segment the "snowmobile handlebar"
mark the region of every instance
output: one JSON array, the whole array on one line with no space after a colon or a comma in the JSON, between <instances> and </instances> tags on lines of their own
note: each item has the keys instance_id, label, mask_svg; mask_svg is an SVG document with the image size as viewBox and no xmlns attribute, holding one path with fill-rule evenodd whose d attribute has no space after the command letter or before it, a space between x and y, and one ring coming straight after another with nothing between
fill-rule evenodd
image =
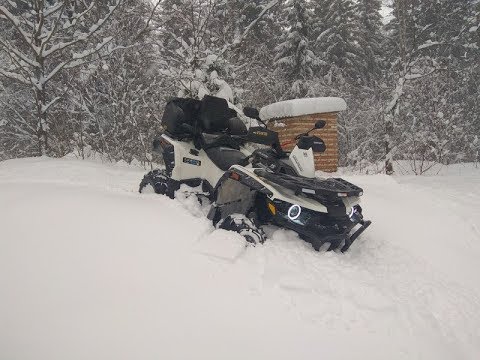
<instances>
[{"instance_id":1,"label":"snowmobile handlebar","mask_svg":"<svg viewBox=\"0 0 480 360\"><path fill-rule=\"evenodd\" d=\"M258 109L251 107L244 107L243 111L244 115L250 118L252 118L256 120L262 124L265 128L267 128L267 124L262 120L261 121L260 115Z\"/></svg>"},{"instance_id":2,"label":"snowmobile handlebar","mask_svg":"<svg viewBox=\"0 0 480 360\"><path fill-rule=\"evenodd\" d=\"M311 132L315 130L324 128L326 124L326 121L322 119L319 119L315 124L313 128L308 131L304 133L298 134L300 135L295 136L295 138L284 142L280 144L281 146L282 147L290 145L297 142L297 141L303 137L305 137L309 136Z\"/></svg>"}]
</instances>

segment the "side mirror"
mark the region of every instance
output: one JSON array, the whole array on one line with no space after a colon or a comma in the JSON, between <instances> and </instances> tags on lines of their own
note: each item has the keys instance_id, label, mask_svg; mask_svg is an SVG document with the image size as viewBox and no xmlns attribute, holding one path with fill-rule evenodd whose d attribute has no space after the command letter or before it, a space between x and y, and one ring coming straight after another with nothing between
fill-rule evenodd
<instances>
[{"instance_id":1,"label":"side mirror","mask_svg":"<svg viewBox=\"0 0 480 360\"><path fill-rule=\"evenodd\" d=\"M245 115L250 118L257 119L259 119L259 110L255 108L251 107L245 107L243 110L244 115Z\"/></svg>"},{"instance_id":2,"label":"side mirror","mask_svg":"<svg viewBox=\"0 0 480 360\"><path fill-rule=\"evenodd\" d=\"M324 120L318 120L315 124L315 129L321 129L325 127L326 123L326 121Z\"/></svg>"}]
</instances>

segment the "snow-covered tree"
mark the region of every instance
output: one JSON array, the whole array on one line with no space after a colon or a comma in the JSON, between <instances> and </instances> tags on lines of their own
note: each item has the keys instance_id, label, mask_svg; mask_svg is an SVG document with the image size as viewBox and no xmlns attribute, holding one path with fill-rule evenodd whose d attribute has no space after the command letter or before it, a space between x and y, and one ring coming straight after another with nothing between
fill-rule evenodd
<instances>
[{"instance_id":1,"label":"snow-covered tree","mask_svg":"<svg viewBox=\"0 0 480 360\"><path fill-rule=\"evenodd\" d=\"M235 78L234 69L228 58L228 54L240 45L249 35L261 19L280 1L272 0L265 4L260 12L250 21L232 21L227 17L231 5L228 1L212 0L166 0L163 4L159 20L161 24L159 34L159 47L164 63L163 74L171 78L176 83L179 90L179 95L201 98L206 94L210 94L224 97L231 101L235 101L238 96L238 90L234 86Z\"/></svg>"},{"instance_id":2,"label":"snow-covered tree","mask_svg":"<svg viewBox=\"0 0 480 360\"><path fill-rule=\"evenodd\" d=\"M360 84L365 81L368 68L365 52L361 45L362 39L358 14L353 0L322 0L312 3L317 7L316 13L323 15L317 19L318 27L323 31L317 36L316 43L316 52L318 56L324 63L322 67L325 80L330 84L347 81Z\"/></svg>"},{"instance_id":3,"label":"snow-covered tree","mask_svg":"<svg viewBox=\"0 0 480 360\"><path fill-rule=\"evenodd\" d=\"M475 0L385 0L392 8L391 21L382 28L379 12L380 0L0 0L0 159L43 154L60 156L75 150L80 156L99 153L111 160L150 162L150 142L161 125L160 119L166 99L175 95L201 97L205 94L219 95L237 103L260 106L286 98L310 96L338 96L346 99L349 108L339 117L340 164L363 167L383 160L387 172L392 174L396 160L409 160L413 170L419 173L434 162L478 161L480 150L480 3Z\"/></svg>"},{"instance_id":4,"label":"snow-covered tree","mask_svg":"<svg viewBox=\"0 0 480 360\"><path fill-rule=\"evenodd\" d=\"M278 35L281 30L280 18L281 6L275 6L257 22L245 39L231 51L226 54L228 61L232 66L232 72L236 87L241 89L242 103L254 104L259 106L277 100L274 89L278 79L270 69L275 57L274 49L279 43ZM269 4L270 0L256 0L247 2L243 0L229 0L227 10L223 19L232 24L227 27L238 34L258 17L265 7Z\"/></svg>"},{"instance_id":5,"label":"snow-covered tree","mask_svg":"<svg viewBox=\"0 0 480 360\"><path fill-rule=\"evenodd\" d=\"M274 66L276 72L280 74L285 82L290 85L285 96L290 98L303 97L308 93L308 84L312 79L314 75L314 70L318 63L312 48L312 13L308 2L304 0L288 0L284 8L285 14L284 31L281 37L281 42L275 49L276 53Z\"/></svg>"},{"instance_id":6,"label":"snow-covered tree","mask_svg":"<svg viewBox=\"0 0 480 360\"><path fill-rule=\"evenodd\" d=\"M450 94L458 93L457 89L450 86L452 79L458 85L462 83L461 77L462 67L458 65L462 62L460 54L478 63L478 50L468 42L471 26L464 23L474 9L472 1L458 2L449 0L416 2L409 0L394 0L394 18L390 26L390 35L394 50L393 52L391 73L395 86L384 110L385 128L385 151L386 155L385 166L387 173L393 173L393 158L398 146L395 141L396 133L399 140L396 121L399 117L405 125L405 118L410 112L412 102L406 100L403 104L403 112L401 104L405 96L416 99L423 98L422 107L417 109L414 119L419 124L430 122L432 117L437 118L437 113L428 113L428 108L434 108L433 103L439 101L449 103ZM425 100L425 83L432 87L439 86L438 81L442 81L449 86L442 87L443 92L436 97L431 96L431 92L426 93L430 95ZM449 112L443 110L440 114L455 113L454 107L459 103L453 103ZM411 131L419 127L412 127L408 130L400 127L399 131ZM445 137L439 141L429 142L439 145L445 141ZM478 89L471 94L478 98ZM462 138L457 137L457 142L463 142ZM460 103L466 100L457 99ZM439 25L444 22L449 25ZM461 53L457 49L464 49ZM421 113L427 113L423 117ZM442 75L438 76L439 70ZM437 157L439 161L443 158Z\"/></svg>"},{"instance_id":7,"label":"snow-covered tree","mask_svg":"<svg viewBox=\"0 0 480 360\"><path fill-rule=\"evenodd\" d=\"M168 87L157 69L157 54L152 43L152 34L148 28L151 16L157 9L154 4L140 0L125 0L122 9L112 20L109 31L114 32L126 48L87 66L78 68L76 72L69 72L67 112L63 115L69 120L70 141L74 150L82 157L88 157L91 152L102 154L111 160L138 161L144 163L151 161L151 143L159 128L162 113L161 108L169 94L164 89Z\"/></svg>"},{"instance_id":8,"label":"snow-covered tree","mask_svg":"<svg viewBox=\"0 0 480 360\"><path fill-rule=\"evenodd\" d=\"M373 80L380 75L381 64L383 51L382 50L383 37L382 34L382 17L380 13L381 7L381 0L358 0L355 8L359 22L359 43L363 51L363 58L366 64L365 75L368 81Z\"/></svg>"},{"instance_id":9,"label":"snow-covered tree","mask_svg":"<svg viewBox=\"0 0 480 360\"><path fill-rule=\"evenodd\" d=\"M15 1L3 1L0 7L0 22L5 26L9 26L10 31L0 33L0 50L8 60L0 69L0 76L21 84L30 88L35 108L36 123L34 125L34 134L38 147L37 154L45 154L50 153L49 135L50 130L49 111L62 97L58 92L54 93L49 86L53 80L62 75L64 71L80 66L112 51L111 43L113 36L103 37L101 31L108 26L110 18L124 0L113 0L107 3L93 0L89 1L31 0L33 1L17 0ZM31 125L27 128L18 128L13 130L20 132L32 132Z\"/></svg>"}]
</instances>

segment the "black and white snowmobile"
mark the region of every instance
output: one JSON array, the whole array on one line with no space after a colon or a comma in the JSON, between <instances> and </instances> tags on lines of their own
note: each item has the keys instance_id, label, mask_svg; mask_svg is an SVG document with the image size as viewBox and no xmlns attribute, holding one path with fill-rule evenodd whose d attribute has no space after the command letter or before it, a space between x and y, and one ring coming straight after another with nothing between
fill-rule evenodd
<instances>
[{"instance_id":1,"label":"black and white snowmobile","mask_svg":"<svg viewBox=\"0 0 480 360\"><path fill-rule=\"evenodd\" d=\"M337 178L321 179L315 177L314 152L325 152L325 145L322 139L307 132L296 137L296 147L289 153L282 151L277 133L267 128L260 119L258 109L244 108L244 114L264 125L247 128L224 99L206 96L201 100L176 98L167 104L162 120L165 131L154 143L154 149L163 155L166 170L154 170L146 175L140 185L140 193L149 188L160 194L165 194L172 198L182 184L201 188L201 192L213 202L208 217L216 227L239 232L249 243L264 243L265 237L261 225L272 224L295 231L318 251L324 243L329 243L329 250L340 248L343 253L372 222L363 219L360 197L363 193L362 189L342 179ZM311 131L325 127L325 121L319 120ZM248 145L253 143L266 146L251 150Z\"/></svg>"}]
</instances>

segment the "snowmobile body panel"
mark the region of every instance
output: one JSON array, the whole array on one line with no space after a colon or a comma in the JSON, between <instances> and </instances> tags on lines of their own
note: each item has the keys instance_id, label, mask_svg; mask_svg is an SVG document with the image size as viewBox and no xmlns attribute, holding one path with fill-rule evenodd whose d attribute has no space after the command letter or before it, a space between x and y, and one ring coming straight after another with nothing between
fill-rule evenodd
<instances>
[{"instance_id":1,"label":"snowmobile body panel","mask_svg":"<svg viewBox=\"0 0 480 360\"><path fill-rule=\"evenodd\" d=\"M312 148L306 150L302 150L296 145L290 154L289 158L296 171L298 175L303 176L309 178L315 178L314 156Z\"/></svg>"},{"instance_id":2,"label":"snowmobile body panel","mask_svg":"<svg viewBox=\"0 0 480 360\"><path fill-rule=\"evenodd\" d=\"M271 194L269 197L272 200L278 199L278 200L300 205L301 206L312 210L327 213L327 208L317 201L306 197L301 197L296 195L292 190L278 186L278 185L256 175L253 168L248 168L237 165L235 165L230 168L231 171L235 171L238 173L246 174L253 179L264 188Z\"/></svg>"},{"instance_id":3,"label":"snowmobile body panel","mask_svg":"<svg viewBox=\"0 0 480 360\"><path fill-rule=\"evenodd\" d=\"M219 179L223 176L224 172L214 163L203 149L197 150L194 145L193 141L177 141L165 134L162 134L161 137L172 146L174 150L172 155L164 153L164 156L165 163L170 162L165 156L166 155L173 156L173 166L171 166L171 179L181 182L190 179L200 178L206 180L213 187L218 183Z\"/></svg>"},{"instance_id":4,"label":"snowmobile body panel","mask_svg":"<svg viewBox=\"0 0 480 360\"><path fill-rule=\"evenodd\" d=\"M237 213L248 215L254 205L271 212L267 215L270 223L295 231L306 241L311 243L317 250L323 243L329 243L332 249L342 247L342 251L346 251L360 234L369 226L371 222L364 222L361 210L359 196L339 197L334 201L330 201L326 204L304 194L296 194L293 190L286 188L259 176L254 169L235 165L222 177L217 185L215 209L210 214L211 220L216 216L222 218ZM256 193L262 193L263 204L255 204ZM257 213L261 210L256 208Z\"/></svg>"}]
</instances>

